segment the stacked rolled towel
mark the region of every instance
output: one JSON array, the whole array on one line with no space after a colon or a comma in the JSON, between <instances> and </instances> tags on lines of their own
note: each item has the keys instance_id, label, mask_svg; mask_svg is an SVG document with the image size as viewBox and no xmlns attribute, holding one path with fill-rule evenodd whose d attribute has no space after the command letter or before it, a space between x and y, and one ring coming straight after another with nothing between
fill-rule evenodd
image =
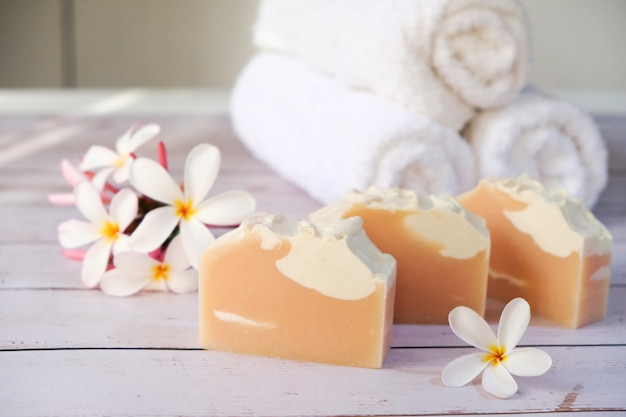
<instances>
[{"instance_id":1,"label":"stacked rolled towel","mask_svg":"<svg viewBox=\"0 0 626 417\"><path fill-rule=\"evenodd\" d=\"M231 98L231 114L234 128L241 140L253 154L322 202L329 203L342 198L347 190L353 188L364 190L371 185L383 187L403 187L425 192L453 195L471 188L476 182L474 160L470 146L457 132L439 125L426 117L369 92L353 90L312 68L300 60L286 55L263 52L252 59L240 75Z\"/></svg>"},{"instance_id":2,"label":"stacked rolled towel","mask_svg":"<svg viewBox=\"0 0 626 417\"><path fill-rule=\"evenodd\" d=\"M528 27L523 8L514 0L262 0L254 36L256 46L264 50L272 50L296 56L351 87L370 91L455 130L460 130L478 108L487 108L502 105L513 99L526 82L528 54Z\"/></svg>"},{"instance_id":3,"label":"stacked rolled towel","mask_svg":"<svg viewBox=\"0 0 626 417\"><path fill-rule=\"evenodd\" d=\"M511 177L526 173L550 186L565 188L572 195L583 200L589 208L594 205L607 182L607 151L603 140L591 117L573 104L558 98L552 97L535 90L529 89L519 94L510 104L494 109L478 113L469 124L463 133L472 146L476 160L478 175L482 177L500 176Z\"/></svg>"},{"instance_id":4,"label":"stacked rolled towel","mask_svg":"<svg viewBox=\"0 0 626 417\"><path fill-rule=\"evenodd\" d=\"M562 187L592 208L607 181L607 158L605 145L590 116L569 103L529 89L519 92L526 82L528 67L528 26L522 6L514 0L261 0L253 38L260 52L241 74L234 91L231 113L237 134L254 155L324 203L340 199L348 188L366 189L371 185L412 188L419 191L454 195L474 186L477 178L497 176L510 177L526 173L550 186Z\"/></svg>"}]
</instances>

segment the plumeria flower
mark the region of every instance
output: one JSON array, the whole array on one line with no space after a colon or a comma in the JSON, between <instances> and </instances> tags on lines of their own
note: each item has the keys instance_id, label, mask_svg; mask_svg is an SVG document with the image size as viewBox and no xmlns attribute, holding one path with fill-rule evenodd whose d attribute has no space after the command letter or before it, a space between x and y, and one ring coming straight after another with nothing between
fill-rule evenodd
<instances>
[{"instance_id":1,"label":"plumeria flower","mask_svg":"<svg viewBox=\"0 0 626 417\"><path fill-rule=\"evenodd\" d=\"M132 127L121 136L117 141L115 147L115 151L102 146L96 145L90 147L84 157L80 165L81 171L92 171L99 170L92 179L93 183L101 190L111 174L114 180L119 184L124 182L128 179L130 167L134 159L133 154L138 148L156 136L160 131L160 127L155 124L149 124L144 126Z\"/></svg>"},{"instance_id":2,"label":"plumeria flower","mask_svg":"<svg viewBox=\"0 0 626 417\"><path fill-rule=\"evenodd\" d=\"M100 284L101 290L109 295L122 296L132 295L142 290L171 291L177 293L184 293L196 291L198 287L197 271L190 269L190 264L182 246L182 241L179 235L172 240L168 246L162 262L146 254L128 251L117 253L114 258L115 268L108 271L103 275Z\"/></svg>"},{"instance_id":3,"label":"plumeria flower","mask_svg":"<svg viewBox=\"0 0 626 417\"><path fill-rule=\"evenodd\" d=\"M89 181L82 181L76 185L74 192L76 206L87 221L71 219L58 226L58 237L61 245L65 248L75 248L93 243L90 248L86 251L82 268L81 277L85 285L90 288L96 287L107 268L111 252L115 253L129 249L129 236L123 233L135 218L138 211L138 202L136 194L131 189L122 189L112 199L109 208L111 212L107 212L100 197L100 193Z\"/></svg>"},{"instance_id":4,"label":"plumeria flower","mask_svg":"<svg viewBox=\"0 0 626 417\"><path fill-rule=\"evenodd\" d=\"M535 348L514 349L526 330L530 320L530 307L526 300L519 297L509 302L502 312L499 324L497 338L491 328L481 316L472 310L463 306L454 308L449 315L449 322L452 330L458 337L482 351L469 354L460 357L447 364L442 373L442 380L445 385L453 387L460 387L470 382L483 371L482 384L487 392L499 398L508 398L517 392L518 387L512 375L523 376L538 376L546 372L552 366L552 361L549 355L543 351Z\"/></svg>"},{"instance_id":5,"label":"plumeria flower","mask_svg":"<svg viewBox=\"0 0 626 417\"><path fill-rule=\"evenodd\" d=\"M212 145L204 144L195 147L188 155L185 166L183 190L176 183L167 171L155 161L145 158L138 158L131 167L130 178L131 184L144 195L165 205L148 212L131 237L131 246L133 250L146 253L155 250L170 236L178 225L183 246L192 266L197 269L201 255L215 238L206 225L227 226L238 224L255 210L255 200L248 193L241 191L225 192L204 200L217 177L221 160L219 149Z\"/></svg>"},{"instance_id":6,"label":"plumeria flower","mask_svg":"<svg viewBox=\"0 0 626 417\"><path fill-rule=\"evenodd\" d=\"M60 166L62 175L65 180L70 186L75 187L79 182L88 180L87 176L82 172L67 159L63 159ZM48 198L51 203L57 205L62 206L75 205L74 193L63 193L61 194L50 194Z\"/></svg>"}]
</instances>

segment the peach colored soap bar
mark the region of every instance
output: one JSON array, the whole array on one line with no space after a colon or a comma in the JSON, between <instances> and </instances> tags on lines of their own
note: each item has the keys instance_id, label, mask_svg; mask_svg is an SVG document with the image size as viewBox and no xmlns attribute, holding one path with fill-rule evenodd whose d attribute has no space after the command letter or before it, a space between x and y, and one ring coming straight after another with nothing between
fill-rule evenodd
<instances>
[{"instance_id":1,"label":"peach colored soap bar","mask_svg":"<svg viewBox=\"0 0 626 417\"><path fill-rule=\"evenodd\" d=\"M333 364L373 368L380 368L389 349L395 288L396 263L392 256L381 253L367 237L362 228L362 221L357 218L322 224L292 221L281 215L255 214L244 221L240 227L218 239L201 258L199 296L199 319L200 343L202 348Z\"/></svg>"},{"instance_id":2,"label":"peach colored soap bar","mask_svg":"<svg viewBox=\"0 0 626 417\"><path fill-rule=\"evenodd\" d=\"M566 327L576 328L605 318L610 275L610 264L612 240L610 233L584 206L580 201L569 198L564 191L546 188L538 182L525 176L513 179L493 180L482 180L476 188L459 197L460 201L470 210L486 219L492 240L488 294L505 302L517 296L527 299L534 313Z\"/></svg>"},{"instance_id":3,"label":"peach colored soap bar","mask_svg":"<svg viewBox=\"0 0 626 417\"><path fill-rule=\"evenodd\" d=\"M423 195L409 190L395 189L381 189L372 187L364 193L350 191L343 200L326 207L311 215L312 219L330 219L357 216L362 217L367 235L382 251L395 257L398 265L394 323L429 323L444 324L448 322L448 314L455 306L466 305L483 315L485 307L490 246L489 235L483 220L465 210L454 198Z\"/></svg>"}]
</instances>

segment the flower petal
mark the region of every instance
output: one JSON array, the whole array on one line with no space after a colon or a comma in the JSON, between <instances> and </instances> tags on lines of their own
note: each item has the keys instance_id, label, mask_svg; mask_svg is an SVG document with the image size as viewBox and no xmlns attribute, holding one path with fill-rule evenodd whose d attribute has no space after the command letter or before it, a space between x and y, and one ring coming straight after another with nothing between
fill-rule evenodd
<instances>
[{"instance_id":1,"label":"flower petal","mask_svg":"<svg viewBox=\"0 0 626 417\"><path fill-rule=\"evenodd\" d=\"M215 239L213 235L207 227L193 218L188 221L182 221L180 224L180 233L185 252L193 268L197 270L199 266L200 257Z\"/></svg>"},{"instance_id":2,"label":"flower petal","mask_svg":"<svg viewBox=\"0 0 626 417\"><path fill-rule=\"evenodd\" d=\"M63 177L67 183L73 187L79 182L86 179L85 175L81 172L67 159L63 159L61 162L61 172Z\"/></svg>"},{"instance_id":3,"label":"flower petal","mask_svg":"<svg viewBox=\"0 0 626 417\"><path fill-rule=\"evenodd\" d=\"M160 262L143 253L128 251L124 251L115 255L114 260L114 264L117 269L133 274L145 275L150 277L152 272L152 268L160 263Z\"/></svg>"},{"instance_id":4,"label":"flower petal","mask_svg":"<svg viewBox=\"0 0 626 417\"><path fill-rule=\"evenodd\" d=\"M476 352L470 354L464 355L452 361L445 366L442 372L442 382L446 385L452 387L459 387L465 385L470 382L483 371L488 364L488 362L484 360L485 354L480 352Z\"/></svg>"},{"instance_id":5,"label":"flower petal","mask_svg":"<svg viewBox=\"0 0 626 417\"><path fill-rule=\"evenodd\" d=\"M48 200L51 204L59 206L75 206L75 199L73 194L69 193L56 193L48 195Z\"/></svg>"},{"instance_id":6,"label":"flower petal","mask_svg":"<svg viewBox=\"0 0 626 417\"><path fill-rule=\"evenodd\" d=\"M101 278L100 287L103 292L109 295L118 296L122 297L132 295L142 290L150 280L150 276L139 274L133 274L121 269L113 269L106 272Z\"/></svg>"},{"instance_id":7,"label":"flower petal","mask_svg":"<svg viewBox=\"0 0 626 417\"><path fill-rule=\"evenodd\" d=\"M124 231L136 217L138 210L138 199L136 194L131 189L125 188L116 193L111 202L110 207L110 218L119 225L120 231Z\"/></svg>"},{"instance_id":8,"label":"flower petal","mask_svg":"<svg viewBox=\"0 0 626 417\"><path fill-rule=\"evenodd\" d=\"M498 339L500 346L504 346L504 351L508 352L513 350L525 332L530 321L530 307L527 301L522 298L515 298L508 303L503 310L500 318L498 332Z\"/></svg>"},{"instance_id":9,"label":"flower petal","mask_svg":"<svg viewBox=\"0 0 626 417\"><path fill-rule=\"evenodd\" d=\"M204 223L214 225L236 225L254 212L256 205L255 199L249 194L243 191L232 191L219 194L207 200L198 206L197 219Z\"/></svg>"},{"instance_id":10,"label":"flower petal","mask_svg":"<svg viewBox=\"0 0 626 417\"><path fill-rule=\"evenodd\" d=\"M129 147L128 148L129 152L133 152L141 146L152 139L160 133L160 126L155 124L149 124L147 125L141 126L134 128L130 136L130 140L128 142Z\"/></svg>"},{"instance_id":11,"label":"flower petal","mask_svg":"<svg viewBox=\"0 0 626 417\"><path fill-rule=\"evenodd\" d=\"M116 169L113 167L107 167L109 168L104 168L97 172L91 179L91 183L100 191L104 189L109 176Z\"/></svg>"},{"instance_id":12,"label":"flower petal","mask_svg":"<svg viewBox=\"0 0 626 417\"><path fill-rule=\"evenodd\" d=\"M79 220L71 219L60 224L57 229L59 242L63 248L76 248L98 240L101 236L99 229L91 223Z\"/></svg>"},{"instance_id":13,"label":"flower petal","mask_svg":"<svg viewBox=\"0 0 626 417\"><path fill-rule=\"evenodd\" d=\"M189 269L181 272L172 273L169 278L167 282L167 286L169 289L171 291L179 294L192 292L197 291L198 287L198 272L193 269Z\"/></svg>"},{"instance_id":14,"label":"flower petal","mask_svg":"<svg viewBox=\"0 0 626 417\"><path fill-rule=\"evenodd\" d=\"M183 245L182 238L180 234L172 239L167 248L164 258L164 263L169 264L173 271L181 271L185 270L191 266Z\"/></svg>"},{"instance_id":15,"label":"flower petal","mask_svg":"<svg viewBox=\"0 0 626 417\"><path fill-rule=\"evenodd\" d=\"M539 349L533 348L519 348L508 353L506 359L503 363L504 365L511 374L519 376L538 376L543 374L549 370L552 364L552 359L547 353Z\"/></svg>"},{"instance_id":16,"label":"flower petal","mask_svg":"<svg viewBox=\"0 0 626 417\"><path fill-rule=\"evenodd\" d=\"M468 307L460 306L453 309L449 315L449 323L451 328L456 335L465 342L485 351L489 351L490 347L497 346L498 341L492 329L480 315Z\"/></svg>"},{"instance_id":17,"label":"flower petal","mask_svg":"<svg viewBox=\"0 0 626 417\"><path fill-rule=\"evenodd\" d=\"M170 206L164 206L150 211L146 214L137 228L132 234L130 240L130 247L135 251L147 253L159 247L164 242L174 229L179 222L179 218L174 215L174 209Z\"/></svg>"},{"instance_id":18,"label":"flower petal","mask_svg":"<svg viewBox=\"0 0 626 417\"><path fill-rule=\"evenodd\" d=\"M168 290L167 284L166 284L165 280L161 279L156 280L151 278L144 288L144 290L151 291L156 291L167 292Z\"/></svg>"},{"instance_id":19,"label":"flower petal","mask_svg":"<svg viewBox=\"0 0 626 417\"><path fill-rule=\"evenodd\" d=\"M115 148L119 155L129 155L131 151L130 146L130 139L132 134L136 127L132 126L127 130L116 140Z\"/></svg>"},{"instance_id":20,"label":"flower petal","mask_svg":"<svg viewBox=\"0 0 626 417\"><path fill-rule=\"evenodd\" d=\"M64 249L62 252L64 256L71 260L77 260L81 261L85 258L86 250L76 249Z\"/></svg>"},{"instance_id":21,"label":"flower petal","mask_svg":"<svg viewBox=\"0 0 626 417\"><path fill-rule=\"evenodd\" d=\"M185 196L190 197L195 204L203 200L206 196L213 185L218 174L221 162L221 154L217 147L207 144L201 144L192 149L187 158L185 166L184 180Z\"/></svg>"},{"instance_id":22,"label":"flower petal","mask_svg":"<svg viewBox=\"0 0 626 417\"><path fill-rule=\"evenodd\" d=\"M517 384L506 368L501 363L493 362L483 371L482 384L484 389L491 394L499 398L508 398L517 392L518 388Z\"/></svg>"},{"instance_id":23,"label":"flower petal","mask_svg":"<svg viewBox=\"0 0 626 417\"><path fill-rule=\"evenodd\" d=\"M84 283L88 288L92 288L96 287L107 268L111 251L111 242L105 239L100 239L93 244L86 252L81 273L81 277Z\"/></svg>"},{"instance_id":24,"label":"flower petal","mask_svg":"<svg viewBox=\"0 0 626 417\"><path fill-rule=\"evenodd\" d=\"M87 181L82 181L76 185L74 192L76 205L82 215L97 226L108 220L108 215L102 202L100 192L96 189L94 185Z\"/></svg>"},{"instance_id":25,"label":"flower petal","mask_svg":"<svg viewBox=\"0 0 626 417\"><path fill-rule=\"evenodd\" d=\"M119 184L123 183L129 179L130 172L130 168L135 159L128 157L124 160L123 164L115 169L113 173L113 178L116 183Z\"/></svg>"},{"instance_id":26,"label":"flower petal","mask_svg":"<svg viewBox=\"0 0 626 417\"><path fill-rule=\"evenodd\" d=\"M115 255L122 252L131 251L130 244L130 236L125 234L119 233L118 233L117 237L114 243L113 242L112 253Z\"/></svg>"},{"instance_id":27,"label":"flower petal","mask_svg":"<svg viewBox=\"0 0 626 417\"><path fill-rule=\"evenodd\" d=\"M115 166L120 160L120 156L114 151L108 148L97 145L94 145L89 148L80 164L80 171L88 171L104 167Z\"/></svg>"},{"instance_id":28,"label":"flower petal","mask_svg":"<svg viewBox=\"0 0 626 417\"><path fill-rule=\"evenodd\" d=\"M139 191L149 197L162 203L171 204L176 200L183 200L183 192L170 175L159 163L147 158L137 158L131 166L130 173L130 180L132 185Z\"/></svg>"}]
</instances>

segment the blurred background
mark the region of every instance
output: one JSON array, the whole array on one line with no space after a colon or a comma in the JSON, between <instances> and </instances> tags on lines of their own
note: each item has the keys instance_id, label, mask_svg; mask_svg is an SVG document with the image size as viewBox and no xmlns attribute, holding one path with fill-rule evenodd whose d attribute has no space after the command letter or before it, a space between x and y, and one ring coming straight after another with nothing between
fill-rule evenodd
<instances>
[{"instance_id":1,"label":"blurred background","mask_svg":"<svg viewBox=\"0 0 626 417\"><path fill-rule=\"evenodd\" d=\"M228 89L253 51L250 41L252 23L256 15L257 0L0 0L0 88L60 88L179 87ZM561 92L626 94L626 0L522 0L529 18L532 34L532 56L531 83L547 91Z\"/></svg>"}]
</instances>

